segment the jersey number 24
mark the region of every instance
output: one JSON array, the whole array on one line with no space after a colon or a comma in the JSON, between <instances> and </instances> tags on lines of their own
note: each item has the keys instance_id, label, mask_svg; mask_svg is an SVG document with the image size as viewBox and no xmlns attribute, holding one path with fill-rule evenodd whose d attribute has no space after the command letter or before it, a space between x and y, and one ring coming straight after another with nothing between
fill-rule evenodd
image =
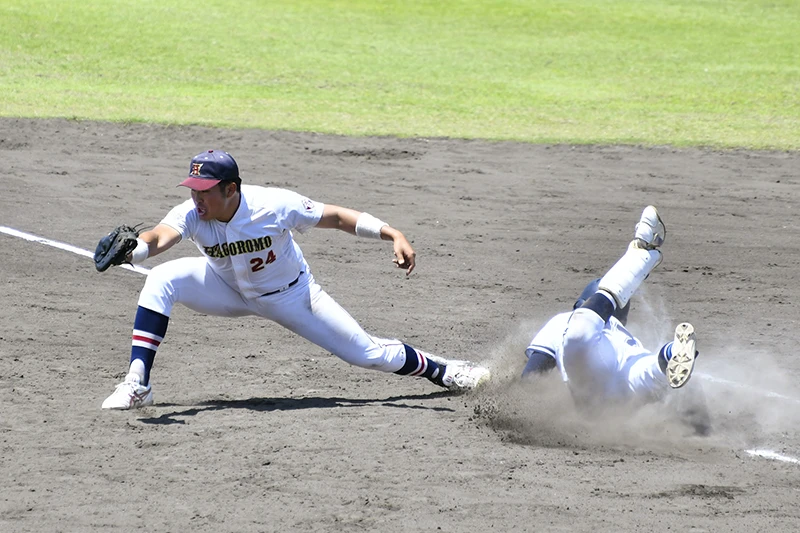
<instances>
[{"instance_id":1,"label":"jersey number 24","mask_svg":"<svg viewBox=\"0 0 800 533\"><path fill-rule=\"evenodd\" d=\"M261 270L268 264L275 262L276 258L274 251L270 250L267 255L266 259L262 259L261 257L254 258L250 260L251 270L254 272Z\"/></svg>"}]
</instances>

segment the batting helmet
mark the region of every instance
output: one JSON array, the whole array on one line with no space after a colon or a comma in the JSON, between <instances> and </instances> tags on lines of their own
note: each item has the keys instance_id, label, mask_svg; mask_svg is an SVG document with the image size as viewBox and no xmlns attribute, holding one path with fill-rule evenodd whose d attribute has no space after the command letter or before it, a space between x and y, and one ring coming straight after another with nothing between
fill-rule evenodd
<instances>
[{"instance_id":1,"label":"batting helmet","mask_svg":"<svg viewBox=\"0 0 800 533\"><path fill-rule=\"evenodd\" d=\"M597 278L589 283L584 289L574 304L573 309L576 309L582 306L592 295L596 293L599 287L600 278ZM623 325L626 325L629 311L630 309L630 302L628 302L625 307L615 309L613 316L617 318Z\"/></svg>"}]
</instances>

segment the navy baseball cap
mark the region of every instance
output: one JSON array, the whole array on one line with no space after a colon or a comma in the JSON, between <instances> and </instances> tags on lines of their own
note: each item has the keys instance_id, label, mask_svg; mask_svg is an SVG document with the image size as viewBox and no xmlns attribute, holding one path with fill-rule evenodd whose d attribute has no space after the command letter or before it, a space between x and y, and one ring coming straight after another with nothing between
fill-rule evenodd
<instances>
[{"instance_id":1,"label":"navy baseball cap","mask_svg":"<svg viewBox=\"0 0 800 533\"><path fill-rule=\"evenodd\" d=\"M191 161L189 173L188 177L179 184L179 186L184 186L197 191L204 191L209 189L223 181L236 182L239 180L239 171L237 163L229 153L219 150L209 150L195 156Z\"/></svg>"}]
</instances>

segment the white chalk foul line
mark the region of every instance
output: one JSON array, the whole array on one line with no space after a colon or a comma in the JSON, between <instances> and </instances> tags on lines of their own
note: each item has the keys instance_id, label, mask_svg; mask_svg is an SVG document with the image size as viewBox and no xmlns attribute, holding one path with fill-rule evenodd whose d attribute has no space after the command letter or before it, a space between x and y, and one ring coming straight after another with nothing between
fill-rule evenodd
<instances>
[{"instance_id":1,"label":"white chalk foul line","mask_svg":"<svg viewBox=\"0 0 800 533\"><path fill-rule=\"evenodd\" d=\"M795 458L790 456L784 455L771 450L759 449L753 449L744 451L750 455L789 463L800 464L800 459Z\"/></svg>"},{"instance_id":2,"label":"white chalk foul line","mask_svg":"<svg viewBox=\"0 0 800 533\"><path fill-rule=\"evenodd\" d=\"M776 398L798 404L800 404L800 399L795 398L771 391L761 389L741 383L725 379L712 376L708 374L700 373L695 373L695 375L709 382L718 383L728 385L742 389L746 389L754 393L756 393L766 397Z\"/></svg>"},{"instance_id":3,"label":"white chalk foul line","mask_svg":"<svg viewBox=\"0 0 800 533\"><path fill-rule=\"evenodd\" d=\"M66 243L52 240L27 233L8 227L0 226L0 232L30 241L39 243L74 253L83 256L88 257L93 259L94 255L93 253ZM137 272L145 275L149 273L149 269L135 265L123 264L121 268Z\"/></svg>"},{"instance_id":4,"label":"white chalk foul line","mask_svg":"<svg viewBox=\"0 0 800 533\"><path fill-rule=\"evenodd\" d=\"M697 373L698 377L710 382L728 385L738 388L748 390L766 397L775 398L798 404L800 404L800 399L795 398L771 391L761 389L737 382L701 373ZM800 464L800 459L771 450L765 449L749 449L744 452L752 456L794 464Z\"/></svg>"}]
</instances>

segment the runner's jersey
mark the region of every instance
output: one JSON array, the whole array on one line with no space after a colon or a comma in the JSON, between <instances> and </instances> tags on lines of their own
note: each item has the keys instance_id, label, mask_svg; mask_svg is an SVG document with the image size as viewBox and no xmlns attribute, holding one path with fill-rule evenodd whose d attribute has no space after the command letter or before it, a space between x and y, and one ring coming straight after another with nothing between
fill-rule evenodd
<instances>
[{"instance_id":1,"label":"runner's jersey","mask_svg":"<svg viewBox=\"0 0 800 533\"><path fill-rule=\"evenodd\" d=\"M568 381L568 377L563 364L563 340L572 311L557 314L547 322L536 334L526 350L526 354L529 358L533 351L539 351L548 354L554 358L564 381ZM603 328L602 333L612 344L616 356L618 368L622 368L628 358L649 353L644 347L641 342L628 331L619 320L612 316Z\"/></svg>"},{"instance_id":2,"label":"runner's jersey","mask_svg":"<svg viewBox=\"0 0 800 533\"><path fill-rule=\"evenodd\" d=\"M161 222L173 228L180 233L182 238L191 240L206 258L213 270L232 288L241 293L244 298L251 299L286 286L298 278L300 272L308 272L308 266L299 247L293 239L292 229L302 233L320 222L324 204L312 201L293 191L242 184L238 210L229 222L201 220L191 199L173 208Z\"/></svg>"}]
</instances>

